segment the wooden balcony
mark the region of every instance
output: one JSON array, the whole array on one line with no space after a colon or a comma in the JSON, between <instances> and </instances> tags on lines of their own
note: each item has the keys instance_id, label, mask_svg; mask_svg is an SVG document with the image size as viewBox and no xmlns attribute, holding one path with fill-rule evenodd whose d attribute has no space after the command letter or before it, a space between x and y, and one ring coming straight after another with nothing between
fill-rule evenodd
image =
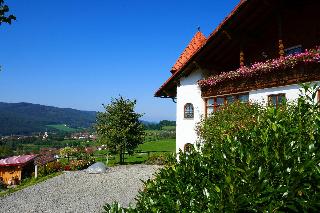
<instances>
[{"instance_id":1,"label":"wooden balcony","mask_svg":"<svg viewBox=\"0 0 320 213\"><path fill-rule=\"evenodd\" d=\"M201 88L203 97L207 97L221 95L245 92L259 89L289 85L314 81L320 81L320 48L316 48L303 53L302 53L268 61L261 63L256 63L248 67L243 67L235 71L226 72L218 75L212 76L204 80L198 81Z\"/></svg>"}]
</instances>

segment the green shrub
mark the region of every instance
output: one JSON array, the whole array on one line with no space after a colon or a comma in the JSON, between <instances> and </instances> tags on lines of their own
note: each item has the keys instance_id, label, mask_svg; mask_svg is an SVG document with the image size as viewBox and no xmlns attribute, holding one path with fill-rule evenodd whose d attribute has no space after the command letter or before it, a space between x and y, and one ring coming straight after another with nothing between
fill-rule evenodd
<instances>
[{"instance_id":1,"label":"green shrub","mask_svg":"<svg viewBox=\"0 0 320 213\"><path fill-rule=\"evenodd\" d=\"M105 212L116 213L122 213L126 211L127 212L131 210L122 208L120 204L116 202L112 204L106 204L104 207Z\"/></svg>"},{"instance_id":2,"label":"green shrub","mask_svg":"<svg viewBox=\"0 0 320 213\"><path fill-rule=\"evenodd\" d=\"M54 161L52 162L50 162L45 165L41 166L39 166L38 172L38 176L41 177L47 176L47 175L58 172L62 171L62 164L60 162Z\"/></svg>"},{"instance_id":3,"label":"green shrub","mask_svg":"<svg viewBox=\"0 0 320 213\"><path fill-rule=\"evenodd\" d=\"M277 109L273 107L264 108L257 105L234 104L215 114L202 122L199 127L199 133L203 142L197 149L188 154L179 153L179 162L172 166L161 170L154 179L145 182L145 189L138 194L136 207L114 211L115 205L107 205L105 211L110 212L242 212L320 212L320 161L319 157L320 139L320 109L318 104L314 104L315 95L308 97L302 97L295 103L288 103Z\"/></svg>"},{"instance_id":4,"label":"green shrub","mask_svg":"<svg viewBox=\"0 0 320 213\"><path fill-rule=\"evenodd\" d=\"M157 153L155 154L151 154L148 158L145 163L149 165L170 165L174 164L175 160L175 155L171 153Z\"/></svg>"},{"instance_id":5,"label":"green shrub","mask_svg":"<svg viewBox=\"0 0 320 213\"><path fill-rule=\"evenodd\" d=\"M87 168L94 163L95 163L95 161L93 158L89 160L74 160L70 161L69 168L70 166L70 170L74 171L86 169Z\"/></svg>"}]
</instances>

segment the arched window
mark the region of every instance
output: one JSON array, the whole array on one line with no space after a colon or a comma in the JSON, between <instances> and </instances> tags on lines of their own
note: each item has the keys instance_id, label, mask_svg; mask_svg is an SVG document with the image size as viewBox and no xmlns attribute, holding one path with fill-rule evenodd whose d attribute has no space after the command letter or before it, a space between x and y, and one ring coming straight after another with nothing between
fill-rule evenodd
<instances>
[{"instance_id":1,"label":"arched window","mask_svg":"<svg viewBox=\"0 0 320 213\"><path fill-rule=\"evenodd\" d=\"M184 145L184 152L186 153L190 153L192 151L193 145L194 144L188 143Z\"/></svg>"},{"instance_id":2,"label":"arched window","mask_svg":"<svg viewBox=\"0 0 320 213\"><path fill-rule=\"evenodd\" d=\"M189 103L187 103L184 107L184 118L194 118L194 109L193 104Z\"/></svg>"}]
</instances>

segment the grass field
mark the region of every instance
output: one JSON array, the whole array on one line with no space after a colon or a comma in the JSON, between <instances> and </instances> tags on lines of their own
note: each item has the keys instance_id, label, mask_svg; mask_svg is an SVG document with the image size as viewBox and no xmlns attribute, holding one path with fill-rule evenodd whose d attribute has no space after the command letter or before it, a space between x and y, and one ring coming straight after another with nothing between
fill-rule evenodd
<instances>
[{"instance_id":1,"label":"grass field","mask_svg":"<svg viewBox=\"0 0 320 213\"><path fill-rule=\"evenodd\" d=\"M164 126L163 125L162 130L172 131L175 131L176 130L176 126Z\"/></svg>"},{"instance_id":2,"label":"grass field","mask_svg":"<svg viewBox=\"0 0 320 213\"><path fill-rule=\"evenodd\" d=\"M147 160L149 155L150 155L167 152L165 153L175 153L175 149L176 143L175 139L164 139L159 141L151 142L146 142L138 146L139 147L135 150L138 151L133 155L132 156L128 155L125 156L125 163L132 164L136 164L143 163ZM107 162L107 158L106 157L107 152L106 150L96 151L96 161L104 162L105 163ZM111 155L108 160L108 166L112 166L118 163L119 161L119 155ZM143 152L144 153L139 153L139 152Z\"/></svg>"},{"instance_id":3,"label":"grass field","mask_svg":"<svg viewBox=\"0 0 320 213\"><path fill-rule=\"evenodd\" d=\"M32 152L36 152L40 150L42 148L51 148L49 147L62 148L68 146L74 147L81 146L85 146L85 147L93 145L91 141L87 142L87 140L83 139L77 139L79 140L71 139L66 139L68 140L58 141L51 141L51 140L34 143L24 143L19 145L21 151L22 150L24 151L21 154Z\"/></svg>"},{"instance_id":4,"label":"grass field","mask_svg":"<svg viewBox=\"0 0 320 213\"><path fill-rule=\"evenodd\" d=\"M145 151L145 152L149 151L164 152L175 152L176 146L176 140L174 139L163 139L165 140L161 140L153 142L146 142L138 146L137 150Z\"/></svg>"},{"instance_id":5,"label":"grass field","mask_svg":"<svg viewBox=\"0 0 320 213\"><path fill-rule=\"evenodd\" d=\"M63 124L59 124L57 125L47 125L48 127L59 130L59 131L68 132L75 132L79 130L79 129L72 128L67 126L68 125Z\"/></svg>"}]
</instances>

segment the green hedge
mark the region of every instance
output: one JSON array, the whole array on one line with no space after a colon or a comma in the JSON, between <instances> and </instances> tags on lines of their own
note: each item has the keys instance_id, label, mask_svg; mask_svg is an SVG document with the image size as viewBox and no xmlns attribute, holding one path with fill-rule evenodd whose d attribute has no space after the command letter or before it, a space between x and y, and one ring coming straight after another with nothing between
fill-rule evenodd
<instances>
[{"instance_id":1,"label":"green hedge","mask_svg":"<svg viewBox=\"0 0 320 213\"><path fill-rule=\"evenodd\" d=\"M154 179L145 182L145 189L138 195L136 207L124 209L115 204L105 206L106 212L320 212L320 162L319 158L320 138L320 109L318 104L314 104L315 94L310 97L302 97L295 103L288 103L278 108L270 107L266 108L253 104L249 105L237 103L229 106L211 116L200 124L198 130L203 142L197 149L188 154L180 153L179 161L175 165L161 170Z\"/></svg>"}]
</instances>

